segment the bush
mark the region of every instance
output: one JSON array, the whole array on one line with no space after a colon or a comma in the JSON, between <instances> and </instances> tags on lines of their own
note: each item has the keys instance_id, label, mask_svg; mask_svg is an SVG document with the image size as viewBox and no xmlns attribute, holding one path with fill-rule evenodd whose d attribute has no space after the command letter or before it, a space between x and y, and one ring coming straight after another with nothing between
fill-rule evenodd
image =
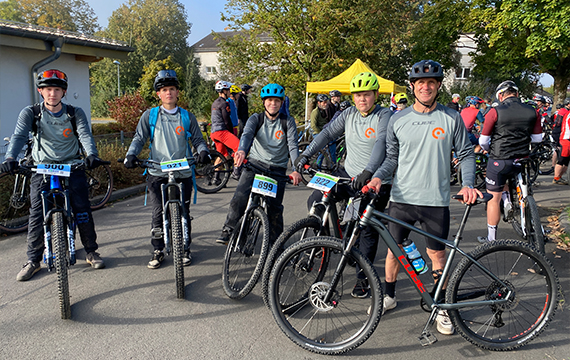
<instances>
[{"instance_id":1,"label":"bush","mask_svg":"<svg viewBox=\"0 0 570 360\"><path fill-rule=\"evenodd\" d=\"M118 131L114 128L117 126L113 122L110 122L106 123L102 123L92 124L92 134L95 136L100 135L104 135L116 133Z\"/></svg>"},{"instance_id":2,"label":"bush","mask_svg":"<svg viewBox=\"0 0 570 360\"><path fill-rule=\"evenodd\" d=\"M118 163L116 159L124 158L128 149L128 145L122 146L119 140L102 140L97 143L97 147L99 152L99 156L103 159L111 162L110 166L112 171L115 189L121 189L144 183L146 179L146 177L142 175L145 170L139 168L133 169L126 169L122 163ZM149 150L146 146L138 157L144 159L148 158Z\"/></svg>"},{"instance_id":3,"label":"bush","mask_svg":"<svg viewBox=\"0 0 570 360\"><path fill-rule=\"evenodd\" d=\"M116 126L116 130L131 131L135 131L139 120L143 113L149 106L139 92L132 94L126 94L120 97L117 97L107 102L109 109L110 116L117 121L113 125L112 123L111 128Z\"/></svg>"}]
</instances>

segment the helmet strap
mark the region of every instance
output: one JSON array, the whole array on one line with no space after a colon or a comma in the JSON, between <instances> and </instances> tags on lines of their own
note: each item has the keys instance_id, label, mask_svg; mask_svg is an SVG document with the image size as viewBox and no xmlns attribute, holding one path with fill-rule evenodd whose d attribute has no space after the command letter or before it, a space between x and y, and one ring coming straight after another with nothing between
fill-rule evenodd
<instances>
[{"instance_id":1,"label":"helmet strap","mask_svg":"<svg viewBox=\"0 0 570 360\"><path fill-rule=\"evenodd\" d=\"M438 88L436 96L431 104L424 103L415 96L415 88L413 83L411 84L412 90L412 92L417 101L423 106L425 107L424 111L422 112L426 112L426 110L430 110L437 101L437 100L439 97L439 89L441 86L441 82L439 87Z\"/></svg>"}]
</instances>

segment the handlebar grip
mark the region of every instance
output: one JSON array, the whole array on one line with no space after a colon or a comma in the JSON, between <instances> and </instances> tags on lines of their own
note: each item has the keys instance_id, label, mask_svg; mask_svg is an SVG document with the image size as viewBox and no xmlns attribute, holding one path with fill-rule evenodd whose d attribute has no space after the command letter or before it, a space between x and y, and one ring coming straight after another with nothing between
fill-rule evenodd
<instances>
[{"instance_id":1,"label":"handlebar grip","mask_svg":"<svg viewBox=\"0 0 570 360\"><path fill-rule=\"evenodd\" d=\"M116 162L120 163L124 163L124 158L120 158L116 160L118 161Z\"/></svg>"},{"instance_id":2,"label":"handlebar grip","mask_svg":"<svg viewBox=\"0 0 570 360\"><path fill-rule=\"evenodd\" d=\"M361 191L363 194L367 194L371 189L372 188L369 188L366 184L361 190Z\"/></svg>"},{"instance_id":3,"label":"handlebar grip","mask_svg":"<svg viewBox=\"0 0 570 360\"><path fill-rule=\"evenodd\" d=\"M306 163L303 167L305 168L303 169L309 169L311 166L307 164Z\"/></svg>"}]
</instances>

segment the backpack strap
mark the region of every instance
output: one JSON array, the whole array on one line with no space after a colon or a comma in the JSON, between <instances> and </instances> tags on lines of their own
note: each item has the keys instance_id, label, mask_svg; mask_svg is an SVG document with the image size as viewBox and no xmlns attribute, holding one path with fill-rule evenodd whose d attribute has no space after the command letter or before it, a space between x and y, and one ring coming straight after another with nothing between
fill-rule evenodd
<instances>
[{"instance_id":1,"label":"backpack strap","mask_svg":"<svg viewBox=\"0 0 570 360\"><path fill-rule=\"evenodd\" d=\"M287 129L288 117L286 114L280 113L279 116L281 124L283 130L285 135L287 136ZM263 112L258 114L257 114L259 119L257 127L253 137L255 138L255 135L256 137L258 131L260 130L264 123L264 117L265 113Z\"/></svg>"},{"instance_id":2,"label":"backpack strap","mask_svg":"<svg viewBox=\"0 0 570 360\"><path fill-rule=\"evenodd\" d=\"M159 109L159 107L153 107L155 108L151 108L149 116L150 135L149 148L150 149L151 149L154 136L154 133L157 121Z\"/></svg>"}]
</instances>

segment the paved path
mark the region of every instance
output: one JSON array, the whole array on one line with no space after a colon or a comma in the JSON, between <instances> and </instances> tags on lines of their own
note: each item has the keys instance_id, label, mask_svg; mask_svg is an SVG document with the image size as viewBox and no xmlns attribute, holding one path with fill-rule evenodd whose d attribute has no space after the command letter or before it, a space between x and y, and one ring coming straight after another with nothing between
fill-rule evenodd
<instances>
[{"instance_id":1,"label":"paved path","mask_svg":"<svg viewBox=\"0 0 570 360\"><path fill-rule=\"evenodd\" d=\"M236 183L232 180L227 188L214 195L199 194L198 204L192 207L193 223L193 265L186 269L186 299L182 301L175 299L174 272L170 256L158 270L147 269L146 265L150 257L149 229L150 209L143 207L144 198L140 196L117 202L94 213L99 239L100 251L107 264L105 270L93 270L82 260L72 267L70 273L70 288L73 319L65 321L59 318L56 276L43 269L28 282L18 283L15 278L25 260L25 234L1 238L0 247L0 359L78 359L329 359L303 350L289 341L276 325L269 310L264 307L258 287L242 301L232 301L224 295L221 284L222 261L225 248L214 242L220 231ZM543 334L526 347L514 352L499 353L478 349L458 335L448 336L438 335L439 342L423 349L417 340L428 315L419 308L418 295L401 273L397 289L398 307L383 316L377 330L367 342L345 357L360 359L448 359L467 358L512 360L533 359L570 360L570 306L566 303ZM566 205L570 198L570 187L550 185L548 176L535 192L539 205L544 208ZM285 200L285 223L289 224L305 216L308 188L300 187L287 190ZM465 233L464 248L469 249L476 247L475 237L486 232L484 209L480 206L474 210ZM570 255L565 253L555 259L553 243L547 243L547 252L558 272L563 290L568 294L570 287ZM460 204L452 202L452 229L456 229L462 209ZM501 224L499 236L505 238L517 237L508 224ZM383 274L385 247L381 246L376 264L379 274ZM423 240L417 240L418 247L423 248ZM78 258L85 259L82 248Z\"/></svg>"}]
</instances>

